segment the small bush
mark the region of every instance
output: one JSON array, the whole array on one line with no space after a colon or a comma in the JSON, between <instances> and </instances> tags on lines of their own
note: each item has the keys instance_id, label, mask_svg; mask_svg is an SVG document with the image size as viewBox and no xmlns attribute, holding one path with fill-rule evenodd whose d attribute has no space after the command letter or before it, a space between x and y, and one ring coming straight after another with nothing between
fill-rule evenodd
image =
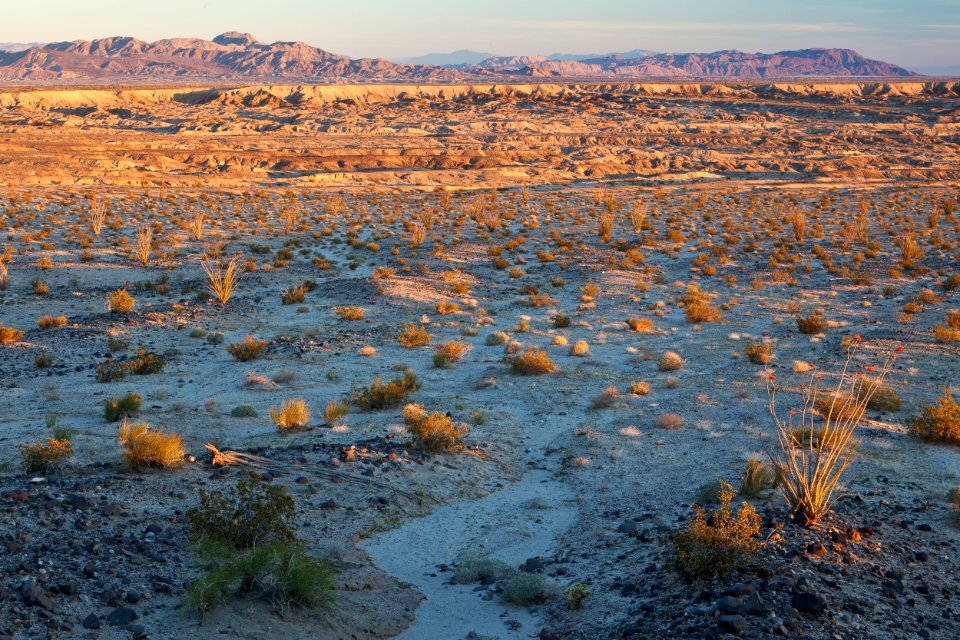
<instances>
[{"instance_id":1,"label":"small bush","mask_svg":"<svg viewBox=\"0 0 960 640\"><path fill-rule=\"evenodd\" d=\"M542 293L530 293L526 301L525 302L526 306L535 308L549 306L556 304L557 300L548 294Z\"/></svg>"},{"instance_id":2,"label":"small bush","mask_svg":"<svg viewBox=\"0 0 960 640\"><path fill-rule=\"evenodd\" d=\"M404 421L412 438L411 444L414 449L430 452L453 451L462 450L464 446L463 442L469 431L469 427L465 423L456 422L450 417L439 412L427 413L422 405L414 404L407 404L403 411Z\"/></svg>"},{"instance_id":3,"label":"small bush","mask_svg":"<svg viewBox=\"0 0 960 640\"><path fill-rule=\"evenodd\" d=\"M127 370L123 363L115 361L112 358L102 363L98 363L95 367L95 378L98 383L107 383L119 381L125 378Z\"/></svg>"},{"instance_id":4,"label":"small bush","mask_svg":"<svg viewBox=\"0 0 960 640\"><path fill-rule=\"evenodd\" d=\"M558 313L551 317L551 321L556 328L564 328L568 327L573 323L570 317L562 313Z\"/></svg>"},{"instance_id":5,"label":"small bush","mask_svg":"<svg viewBox=\"0 0 960 640\"><path fill-rule=\"evenodd\" d=\"M654 322L650 319L646 318L641 318L631 317L626 320L626 323L630 331L642 333L649 333L653 331Z\"/></svg>"},{"instance_id":6,"label":"small bush","mask_svg":"<svg viewBox=\"0 0 960 640\"><path fill-rule=\"evenodd\" d=\"M857 388L857 400L861 402L865 399L867 400L867 408L876 411L880 411L895 412L900 410L902 403L900 398L892 388L875 379L864 377L861 384Z\"/></svg>"},{"instance_id":7,"label":"small bush","mask_svg":"<svg viewBox=\"0 0 960 640\"><path fill-rule=\"evenodd\" d=\"M512 574L513 569L504 562L492 559L487 556L479 554L474 554L463 557L455 566L452 581L456 584L470 584L478 582L486 584L491 584Z\"/></svg>"},{"instance_id":8,"label":"small bush","mask_svg":"<svg viewBox=\"0 0 960 640\"><path fill-rule=\"evenodd\" d=\"M136 356L124 364L129 372L135 375L145 375L156 374L162 372L166 363L163 357L153 353L148 353L145 349L141 349Z\"/></svg>"},{"instance_id":9,"label":"small bush","mask_svg":"<svg viewBox=\"0 0 960 640\"><path fill-rule=\"evenodd\" d=\"M246 404L242 404L233 408L230 413L231 417L242 418L253 418L258 416L258 413L252 405Z\"/></svg>"},{"instance_id":10,"label":"small bush","mask_svg":"<svg viewBox=\"0 0 960 640\"><path fill-rule=\"evenodd\" d=\"M595 397L591 402L591 408L596 410L601 409L608 408L614 405L620 396L620 394L616 387L612 386L606 389Z\"/></svg>"},{"instance_id":11,"label":"small bush","mask_svg":"<svg viewBox=\"0 0 960 640\"><path fill-rule=\"evenodd\" d=\"M412 349L427 345L431 342L432 337L428 332L425 327L412 323L408 323L399 330L397 337L398 343L405 348Z\"/></svg>"},{"instance_id":12,"label":"small bush","mask_svg":"<svg viewBox=\"0 0 960 640\"><path fill-rule=\"evenodd\" d=\"M720 501L721 490L723 489L723 483L719 479L715 479L706 482L699 486L697 492L697 499L700 504L718 504Z\"/></svg>"},{"instance_id":13,"label":"small bush","mask_svg":"<svg viewBox=\"0 0 960 640\"><path fill-rule=\"evenodd\" d=\"M435 308L437 313L441 315L451 314L459 312L459 307L456 303L445 301L441 301L437 303Z\"/></svg>"},{"instance_id":14,"label":"small bush","mask_svg":"<svg viewBox=\"0 0 960 640\"><path fill-rule=\"evenodd\" d=\"M694 579L707 579L726 576L744 561L757 553L762 546L762 542L756 539L760 529L760 517L750 504L744 503L735 515L730 506L734 491L729 484L720 481L719 506L709 512L698 506L694 506L695 512L693 519L671 537L674 554L673 566L680 573Z\"/></svg>"},{"instance_id":15,"label":"small bush","mask_svg":"<svg viewBox=\"0 0 960 640\"><path fill-rule=\"evenodd\" d=\"M131 393L119 398L113 398L105 401L104 412L105 419L111 422L115 422L121 419L132 415L140 410L142 398L138 393Z\"/></svg>"},{"instance_id":16,"label":"small bush","mask_svg":"<svg viewBox=\"0 0 960 640\"><path fill-rule=\"evenodd\" d=\"M183 462L185 451L184 441L180 435L159 430L152 430L146 423L134 424L124 421L121 425L119 432L119 441L123 449L122 454L133 467L151 467L170 468L180 466Z\"/></svg>"},{"instance_id":17,"label":"small bush","mask_svg":"<svg viewBox=\"0 0 960 640\"><path fill-rule=\"evenodd\" d=\"M54 363L53 357L47 352L43 352L38 355L35 359L34 363L36 367L42 369L52 367Z\"/></svg>"},{"instance_id":18,"label":"small bush","mask_svg":"<svg viewBox=\"0 0 960 640\"><path fill-rule=\"evenodd\" d=\"M126 351L130 347L131 341L129 337L121 333L115 332L108 332L107 341L107 348L113 353Z\"/></svg>"},{"instance_id":19,"label":"small bush","mask_svg":"<svg viewBox=\"0 0 960 640\"><path fill-rule=\"evenodd\" d=\"M776 477L775 471L771 465L758 457L753 457L748 460L740 482L739 493L744 496L751 499L755 499L765 490L773 487L775 483Z\"/></svg>"},{"instance_id":20,"label":"small bush","mask_svg":"<svg viewBox=\"0 0 960 640\"><path fill-rule=\"evenodd\" d=\"M658 362L658 369L661 371L676 371L682 369L684 364L683 358L676 353L671 351L667 351L662 354Z\"/></svg>"},{"instance_id":21,"label":"small bush","mask_svg":"<svg viewBox=\"0 0 960 640\"><path fill-rule=\"evenodd\" d=\"M579 340L574 343L571 347L570 351L570 355L580 357L585 357L590 355L590 351L589 344L583 340Z\"/></svg>"},{"instance_id":22,"label":"small bush","mask_svg":"<svg viewBox=\"0 0 960 640\"><path fill-rule=\"evenodd\" d=\"M19 340L24 335L24 331L5 326L1 321L0 323L0 344L8 344Z\"/></svg>"},{"instance_id":23,"label":"small bush","mask_svg":"<svg viewBox=\"0 0 960 640\"><path fill-rule=\"evenodd\" d=\"M198 490L199 501L197 506L189 508L185 514L193 539L205 539L239 549L243 549L273 542L291 542L295 540L292 527L295 514L294 500L280 485L240 479L235 486L225 490Z\"/></svg>"},{"instance_id":24,"label":"small bush","mask_svg":"<svg viewBox=\"0 0 960 640\"><path fill-rule=\"evenodd\" d=\"M754 341L750 341L747 345L745 352L750 362L754 364L763 365L768 364L772 358L773 352L773 347L772 343L765 341L760 342Z\"/></svg>"},{"instance_id":25,"label":"small bush","mask_svg":"<svg viewBox=\"0 0 960 640\"><path fill-rule=\"evenodd\" d=\"M128 314L132 312L136 304L135 299L128 293L126 289L121 289L113 292L108 295L106 305L109 312L116 314Z\"/></svg>"},{"instance_id":26,"label":"small bush","mask_svg":"<svg viewBox=\"0 0 960 640\"><path fill-rule=\"evenodd\" d=\"M701 291L694 286L690 286L682 299L685 314L689 322L694 323L717 322L722 321L722 315L719 309L713 306L710 301L711 295Z\"/></svg>"},{"instance_id":27,"label":"small bush","mask_svg":"<svg viewBox=\"0 0 960 640\"><path fill-rule=\"evenodd\" d=\"M227 345L226 349L231 356L236 360L242 362L250 361L258 358L267 346L267 341L261 341L247 335L243 342L233 343Z\"/></svg>"},{"instance_id":28,"label":"small bush","mask_svg":"<svg viewBox=\"0 0 960 640\"><path fill-rule=\"evenodd\" d=\"M305 428L309 423L312 413L309 405L303 398L294 398L283 401L279 407L269 407L268 412L271 422L281 431L295 430Z\"/></svg>"},{"instance_id":29,"label":"small bush","mask_svg":"<svg viewBox=\"0 0 960 640\"><path fill-rule=\"evenodd\" d=\"M218 345L224 343L224 334L220 332L209 332L206 338L208 343L212 345Z\"/></svg>"},{"instance_id":30,"label":"small bush","mask_svg":"<svg viewBox=\"0 0 960 640\"><path fill-rule=\"evenodd\" d=\"M549 586L546 579L542 574L536 573L516 572L506 579L502 584L501 598L506 602L523 605L541 604L546 601L549 595Z\"/></svg>"},{"instance_id":31,"label":"small bush","mask_svg":"<svg viewBox=\"0 0 960 640\"><path fill-rule=\"evenodd\" d=\"M38 326L41 330L45 330L53 328L59 328L65 326L69 320L64 316L56 316L46 315L38 319Z\"/></svg>"},{"instance_id":32,"label":"small bush","mask_svg":"<svg viewBox=\"0 0 960 640\"><path fill-rule=\"evenodd\" d=\"M21 445L21 466L25 473L42 473L46 474L59 472L73 453L72 444L68 438L54 439L27 445Z\"/></svg>"},{"instance_id":33,"label":"small bush","mask_svg":"<svg viewBox=\"0 0 960 640\"><path fill-rule=\"evenodd\" d=\"M496 346L507 343L509 340L509 336L507 333L500 331L502 332L496 332L489 334L485 340L485 344L488 346Z\"/></svg>"},{"instance_id":34,"label":"small bush","mask_svg":"<svg viewBox=\"0 0 960 640\"><path fill-rule=\"evenodd\" d=\"M304 302L307 291L306 287L301 285L287 290L284 290L281 295L282 303L285 305L298 304Z\"/></svg>"},{"instance_id":35,"label":"small bush","mask_svg":"<svg viewBox=\"0 0 960 640\"><path fill-rule=\"evenodd\" d=\"M363 307L355 306L339 306L334 308L335 313L343 320L352 321L358 321L363 319L365 315L365 310Z\"/></svg>"},{"instance_id":36,"label":"small bush","mask_svg":"<svg viewBox=\"0 0 960 640\"><path fill-rule=\"evenodd\" d=\"M333 423L346 417L349 412L349 404L341 400L331 400L326 404L324 413L327 423Z\"/></svg>"},{"instance_id":37,"label":"small bush","mask_svg":"<svg viewBox=\"0 0 960 640\"><path fill-rule=\"evenodd\" d=\"M467 352L470 348L470 345L462 341L452 340L436 346L433 361L435 367L440 368L444 368L455 362L459 361Z\"/></svg>"},{"instance_id":38,"label":"small bush","mask_svg":"<svg viewBox=\"0 0 960 640\"><path fill-rule=\"evenodd\" d=\"M567 605L568 609L575 610L581 609L585 600L589 599L592 595L587 585L577 582L571 585L563 592L563 596Z\"/></svg>"},{"instance_id":39,"label":"small bush","mask_svg":"<svg viewBox=\"0 0 960 640\"><path fill-rule=\"evenodd\" d=\"M408 370L403 377L383 384L380 377L376 377L371 385L353 390L351 396L352 402L364 410L376 410L398 406L406 402L410 393L418 389L418 380L416 374L412 371Z\"/></svg>"},{"instance_id":40,"label":"small bush","mask_svg":"<svg viewBox=\"0 0 960 640\"><path fill-rule=\"evenodd\" d=\"M508 359L512 372L519 375L538 375L549 374L555 372L557 368L544 350L533 347L528 347L526 351L509 358Z\"/></svg>"},{"instance_id":41,"label":"small bush","mask_svg":"<svg viewBox=\"0 0 960 640\"><path fill-rule=\"evenodd\" d=\"M657 426L664 429L673 430L680 429L684 423L683 417L678 414L672 413L664 413L659 416L657 420Z\"/></svg>"},{"instance_id":42,"label":"small bush","mask_svg":"<svg viewBox=\"0 0 960 640\"><path fill-rule=\"evenodd\" d=\"M818 334L824 332L828 326L827 321L819 311L814 310L807 317L799 316L796 320L798 329L802 334L811 335Z\"/></svg>"},{"instance_id":43,"label":"small bush","mask_svg":"<svg viewBox=\"0 0 960 640\"><path fill-rule=\"evenodd\" d=\"M648 382L642 381L636 381L631 384L630 392L635 395L648 395L651 390L651 386Z\"/></svg>"},{"instance_id":44,"label":"small bush","mask_svg":"<svg viewBox=\"0 0 960 640\"><path fill-rule=\"evenodd\" d=\"M942 395L935 404L927 405L921 408L919 415L909 420L907 424L910 432L913 436L930 443L960 445L960 405L955 400L949 389L944 386Z\"/></svg>"}]
</instances>

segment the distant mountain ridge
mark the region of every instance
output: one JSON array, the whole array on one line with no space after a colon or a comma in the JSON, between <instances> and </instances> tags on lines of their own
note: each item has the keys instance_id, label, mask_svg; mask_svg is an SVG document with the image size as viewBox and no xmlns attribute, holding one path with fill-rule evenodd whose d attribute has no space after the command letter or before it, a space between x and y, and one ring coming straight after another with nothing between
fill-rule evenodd
<instances>
[{"instance_id":1,"label":"distant mountain ridge","mask_svg":"<svg viewBox=\"0 0 960 640\"><path fill-rule=\"evenodd\" d=\"M379 58L352 59L300 42L261 43L248 33L226 32L209 41L196 38L176 38L147 42L129 36L53 43L17 51L0 51L0 81L33 83L124 82L174 83L209 81L243 81L360 82L381 81L432 82L549 79L760 79L806 77L901 77L915 75L898 66L864 57L849 49L809 49L771 53L746 53L732 50L709 53L657 54L628 57L618 54L596 58L570 59L565 55L547 56L494 56L475 63L441 66L429 64L402 64Z\"/></svg>"}]
</instances>

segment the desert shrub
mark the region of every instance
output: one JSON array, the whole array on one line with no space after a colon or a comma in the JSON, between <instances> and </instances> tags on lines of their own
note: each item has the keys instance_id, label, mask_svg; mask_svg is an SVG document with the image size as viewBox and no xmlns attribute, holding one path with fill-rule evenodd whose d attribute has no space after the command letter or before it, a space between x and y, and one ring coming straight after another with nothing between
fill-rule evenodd
<instances>
[{"instance_id":1,"label":"desert shrub","mask_svg":"<svg viewBox=\"0 0 960 640\"><path fill-rule=\"evenodd\" d=\"M840 420L858 422L863 418L867 406L866 391L862 394L855 395L846 391L840 391L821 394L814 403L815 410L828 422Z\"/></svg>"},{"instance_id":2,"label":"desert shrub","mask_svg":"<svg viewBox=\"0 0 960 640\"><path fill-rule=\"evenodd\" d=\"M531 292L525 302L526 306L533 307L541 307L550 306L556 304L557 300L548 294Z\"/></svg>"},{"instance_id":3,"label":"desert shrub","mask_svg":"<svg viewBox=\"0 0 960 640\"><path fill-rule=\"evenodd\" d=\"M398 331L397 338L398 343L405 348L414 349L431 343L432 337L424 326L413 323L407 323Z\"/></svg>"},{"instance_id":4,"label":"desert shrub","mask_svg":"<svg viewBox=\"0 0 960 640\"><path fill-rule=\"evenodd\" d=\"M283 401L279 407L268 407L268 413L271 421L278 430L283 431L302 429L308 425L312 414L309 404L303 398L294 398Z\"/></svg>"},{"instance_id":5,"label":"desert shrub","mask_svg":"<svg viewBox=\"0 0 960 640\"><path fill-rule=\"evenodd\" d=\"M556 328L565 328L570 326L572 322L570 317L561 313L558 313L551 317L551 321Z\"/></svg>"},{"instance_id":6,"label":"desert shrub","mask_svg":"<svg viewBox=\"0 0 960 640\"><path fill-rule=\"evenodd\" d=\"M233 295L240 280L242 269L242 255L238 254L224 264L211 261L206 261L200 264L207 278L209 293L222 305L226 305Z\"/></svg>"},{"instance_id":7,"label":"desert shrub","mask_svg":"<svg viewBox=\"0 0 960 640\"><path fill-rule=\"evenodd\" d=\"M796 320L798 329L802 334L812 335L821 333L825 331L828 325L827 321L819 311L814 310L807 317L798 316Z\"/></svg>"},{"instance_id":8,"label":"desert shrub","mask_svg":"<svg viewBox=\"0 0 960 640\"><path fill-rule=\"evenodd\" d=\"M672 413L664 413L659 416L657 420L657 426L664 429L673 430L681 428L684 423L683 417L678 414Z\"/></svg>"},{"instance_id":9,"label":"desert shrub","mask_svg":"<svg viewBox=\"0 0 960 640\"><path fill-rule=\"evenodd\" d=\"M148 466L153 467L169 468L180 466L183 462L185 451L184 441L180 435L160 430L152 430L146 423L134 424L123 421L119 431L119 441L123 449L122 453L126 460L135 468Z\"/></svg>"},{"instance_id":10,"label":"desert shrub","mask_svg":"<svg viewBox=\"0 0 960 640\"><path fill-rule=\"evenodd\" d=\"M751 499L757 498L763 491L774 486L776 479L776 473L771 465L758 457L753 457L748 460L740 481L739 493L744 496Z\"/></svg>"},{"instance_id":11,"label":"desert shrub","mask_svg":"<svg viewBox=\"0 0 960 640\"><path fill-rule=\"evenodd\" d=\"M541 604L546 601L550 593L549 586L544 575L537 573L515 572L503 581L500 597L506 602L523 605Z\"/></svg>"},{"instance_id":12,"label":"desert shrub","mask_svg":"<svg viewBox=\"0 0 960 640\"><path fill-rule=\"evenodd\" d=\"M617 388L612 385L593 398L591 402L591 409L601 409L608 408L614 405L620 394Z\"/></svg>"},{"instance_id":13,"label":"desert shrub","mask_svg":"<svg viewBox=\"0 0 960 640\"><path fill-rule=\"evenodd\" d=\"M294 541L293 522L295 515L295 502L282 486L269 483L240 479L235 486L225 490L198 490L199 503L185 512L193 539L205 539L239 549L244 549L268 543L285 543Z\"/></svg>"},{"instance_id":14,"label":"desert shrub","mask_svg":"<svg viewBox=\"0 0 960 640\"><path fill-rule=\"evenodd\" d=\"M648 382L644 381L636 381L631 383L630 392L636 395L645 395L649 394L651 390L651 386Z\"/></svg>"},{"instance_id":15,"label":"desert shrub","mask_svg":"<svg viewBox=\"0 0 960 640\"><path fill-rule=\"evenodd\" d=\"M755 537L759 534L761 518L751 506L745 502L734 515L730 505L734 492L729 484L719 480L720 489L718 498L719 506L708 511L695 504L693 519L671 536L674 555L673 566L681 574L694 579L707 579L726 576L759 551L763 543Z\"/></svg>"},{"instance_id":16,"label":"desert shrub","mask_svg":"<svg viewBox=\"0 0 960 640\"><path fill-rule=\"evenodd\" d=\"M586 341L582 340L577 340L571 347L570 351L570 355L580 357L585 357L590 354L590 350L589 345Z\"/></svg>"},{"instance_id":17,"label":"desert shrub","mask_svg":"<svg viewBox=\"0 0 960 640\"><path fill-rule=\"evenodd\" d=\"M107 339L107 347L112 352L120 352L125 351L130 347L131 341L129 337L121 333L113 331L115 332L108 332Z\"/></svg>"},{"instance_id":18,"label":"desert shrub","mask_svg":"<svg viewBox=\"0 0 960 640\"><path fill-rule=\"evenodd\" d=\"M911 435L929 443L960 445L960 405L955 400L949 388L945 387L941 396L936 403L921 407L919 414L908 421L907 425Z\"/></svg>"},{"instance_id":19,"label":"desert shrub","mask_svg":"<svg viewBox=\"0 0 960 640\"><path fill-rule=\"evenodd\" d=\"M452 581L456 584L469 584L478 582L489 584L511 575L513 569L504 562L492 559L488 556L480 554L470 554L458 561L454 568Z\"/></svg>"},{"instance_id":20,"label":"desert shrub","mask_svg":"<svg viewBox=\"0 0 960 640\"><path fill-rule=\"evenodd\" d=\"M488 335L485 340L485 344L488 346L496 346L507 343L510 339L508 333L500 331L502 332L495 332Z\"/></svg>"},{"instance_id":21,"label":"desert shrub","mask_svg":"<svg viewBox=\"0 0 960 640\"><path fill-rule=\"evenodd\" d=\"M258 413L252 405L246 404L242 404L233 408L230 413L231 417L242 418L250 418L257 417Z\"/></svg>"},{"instance_id":22,"label":"desert shrub","mask_svg":"<svg viewBox=\"0 0 960 640\"><path fill-rule=\"evenodd\" d=\"M236 361L245 362L253 360L259 357L267 346L267 342L254 339L248 334L242 342L228 344L226 350Z\"/></svg>"},{"instance_id":23,"label":"desert shrub","mask_svg":"<svg viewBox=\"0 0 960 640\"><path fill-rule=\"evenodd\" d=\"M676 371L682 369L684 362L683 358L676 353L671 351L666 351L661 356L658 362L658 369L661 371Z\"/></svg>"},{"instance_id":24,"label":"desert shrub","mask_svg":"<svg viewBox=\"0 0 960 640\"><path fill-rule=\"evenodd\" d=\"M341 400L330 400L325 406L324 416L327 422L332 423L342 419L348 415L349 411L349 404Z\"/></svg>"},{"instance_id":25,"label":"desert shrub","mask_svg":"<svg viewBox=\"0 0 960 640\"><path fill-rule=\"evenodd\" d=\"M947 344L960 340L960 329L955 328L948 326L942 326L938 324L933 327L934 337L938 343Z\"/></svg>"},{"instance_id":26,"label":"desert shrub","mask_svg":"<svg viewBox=\"0 0 960 640\"><path fill-rule=\"evenodd\" d=\"M700 504L718 504L723 486L722 480L714 479L701 484L698 488L697 493L697 499Z\"/></svg>"},{"instance_id":27,"label":"desert shrub","mask_svg":"<svg viewBox=\"0 0 960 640\"><path fill-rule=\"evenodd\" d=\"M528 347L526 351L518 354L507 359L511 367L512 372L519 375L540 375L553 373L557 368L544 350L533 347Z\"/></svg>"},{"instance_id":28,"label":"desert shrub","mask_svg":"<svg viewBox=\"0 0 960 640\"><path fill-rule=\"evenodd\" d=\"M309 556L301 544L270 543L251 548L239 550L204 540L193 545L205 573L187 589L187 606L201 615L232 597L250 595L266 601L279 613L285 613L292 606L307 608L327 607L335 600L335 574L330 564Z\"/></svg>"},{"instance_id":29,"label":"desert shrub","mask_svg":"<svg viewBox=\"0 0 960 640\"><path fill-rule=\"evenodd\" d=\"M572 584L562 593L568 609L575 610L581 609L585 600L589 599L592 595L587 585L577 582Z\"/></svg>"},{"instance_id":30,"label":"desert shrub","mask_svg":"<svg viewBox=\"0 0 960 640\"><path fill-rule=\"evenodd\" d=\"M289 369L281 369L275 373L272 377L273 382L280 384L288 384L298 379L299 375L297 372Z\"/></svg>"},{"instance_id":31,"label":"desert shrub","mask_svg":"<svg viewBox=\"0 0 960 640\"><path fill-rule=\"evenodd\" d=\"M626 320L629 330L641 333L649 333L653 331L654 322L648 318L641 318L631 317Z\"/></svg>"},{"instance_id":32,"label":"desert shrub","mask_svg":"<svg viewBox=\"0 0 960 640\"><path fill-rule=\"evenodd\" d=\"M0 344L8 344L19 340L24 335L24 331L5 326L1 321L0 323Z\"/></svg>"},{"instance_id":33,"label":"desert shrub","mask_svg":"<svg viewBox=\"0 0 960 640\"><path fill-rule=\"evenodd\" d=\"M43 330L62 327L66 325L68 320L65 316L56 316L46 315L38 319L38 327Z\"/></svg>"},{"instance_id":34,"label":"desert shrub","mask_svg":"<svg viewBox=\"0 0 960 640\"><path fill-rule=\"evenodd\" d=\"M692 323L718 322L722 321L722 315L719 309L713 306L710 301L711 296L694 286L689 286L686 293L682 298L682 302L687 320Z\"/></svg>"},{"instance_id":35,"label":"desert shrub","mask_svg":"<svg viewBox=\"0 0 960 640\"><path fill-rule=\"evenodd\" d=\"M123 418L127 417L139 411L142 403L142 397L136 393L130 393L122 397L106 399L104 409L104 418L111 422L115 422Z\"/></svg>"},{"instance_id":36,"label":"desert shrub","mask_svg":"<svg viewBox=\"0 0 960 640\"><path fill-rule=\"evenodd\" d=\"M224 343L224 334L220 332L209 332L206 337L208 344L214 345L218 345Z\"/></svg>"},{"instance_id":37,"label":"desert shrub","mask_svg":"<svg viewBox=\"0 0 960 640\"><path fill-rule=\"evenodd\" d=\"M402 377L383 384L379 376L375 378L371 385L352 390L351 397L352 402L364 410L376 410L398 406L406 402L410 393L418 389L418 380L416 374L409 369Z\"/></svg>"},{"instance_id":38,"label":"desert shrub","mask_svg":"<svg viewBox=\"0 0 960 640\"><path fill-rule=\"evenodd\" d=\"M762 365L768 364L772 357L773 353L773 345L768 341L749 341L745 350L746 355L751 363Z\"/></svg>"},{"instance_id":39,"label":"desert shrub","mask_svg":"<svg viewBox=\"0 0 960 640\"><path fill-rule=\"evenodd\" d=\"M60 471L67 461L73 454L72 442L67 438L49 438L44 442L39 442L32 444L21 445L20 451L21 457L21 466L25 473L56 473Z\"/></svg>"},{"instance_id":40,"label":"desert shrub","mask_svg":"<svg viewBox=\"0 0 960 640\"><path fill-rule=\"evenodd\" d=\"M437 313L441 315L451 314L459 312L459 307L456 303L445 301L441 301L437 303L435 308Z\"/></svg>"},{"instance_id":41,"label":"desert shrub","mask_svg":"<svg viewBox=\"0 0 960 640\"><path fill-rule=\"evenodd\" d=\"M126 289L121 289L112 292L108 295L106 305L109 312L117 314L128 314L132 312L136 304L135 299L128 293Z\"/></svg>"},{"instance_id":42,"label":"desert shrub","mask_svg":"<svg viewBox=\"0 0 960 640\"><path fill-rule=\"evenodd\" d=\"M470 345L465 342L456 340L452 340L436 346L433 361L435 367L440 368L446 367L462 358L470 348Z\"/></svg>"},{"instance_id":43,"label":"desert shrub","mask_svg":"<svg viewBox=\"0 0 960 640\"><path fill-rule=\"evenodd\" d=\"M879 381L869 377L863 377L862 382L857 388L858 400L867 399L867 408L876 411L882 411L895 412L900 410L902 403L900 398L893 389Z\"/></svg>"},{"instance_id":44,"label":"desert shrub","mask_svg":"<svg viewBox=\"0 0 960 640\"><path fill-rule=\"evenodd\" d=\"M403 412L404 421L412 438L411 442L412 448L429 452L435 452L460 450L465 446L463 442L469 431L469 427L464 423L456 422L449 416L436 411L430 413L426 412L423 406L418 404L409 404L404 407Z\"/></svg>"},{"instance_id":45,"label":"desert shrub","mask_svg":"<svg viewBox=\"0 0 960 640\"><path fill-rule=\"evenodd\" d=\"M124 364L129 372L135 375L145 375L156 374L162 372L166 363L164 358L156 354L147 352L145 349L140 349L139 353Z\"/></svg>"},{"instance_id":46,"label":"desert shrub","mask_svg":"<svg viewBox=\"0 0 960 640\"><path fill-rule=\"evenodd\" d=\"M302 285L300 285L283 291L281 294L281 300L284 305L297 304L302 303L305 299L307 289Z\"/></svg>"},{"instance_id":47,"label":"desert shrub","mask_svg":"<svg viewBox=\"0 0 960 640\"><path fill-rule=\"evenodd\" d=\"M52 367L54 363L54 359L50 354L46 352L42 352L35 358L34 363L37 368L47 368Z\"/></svg>"},{"instance_id":48,"label":"desert shrub","mask_svg":"<svg viewBox=\"0 0 960 640\"><path fill-rule=\"evenodd\" d=\"M99 383L106 383L115 382L124 379L128 371L125 365L110 358L104 362L98 363L95 367L95 380Z\"/></svg>"},{"instance_id":49,"label":"desert shrub","mask_svg":"<svg viewBox=\"0 0 960 640\"><path fill-rule=\"evenodd\" d=\"M334 308L335 313L343 320L354 321L363 320L365 313L364 307L352 306L338 306Z\"/></svg>"}]
</instances>

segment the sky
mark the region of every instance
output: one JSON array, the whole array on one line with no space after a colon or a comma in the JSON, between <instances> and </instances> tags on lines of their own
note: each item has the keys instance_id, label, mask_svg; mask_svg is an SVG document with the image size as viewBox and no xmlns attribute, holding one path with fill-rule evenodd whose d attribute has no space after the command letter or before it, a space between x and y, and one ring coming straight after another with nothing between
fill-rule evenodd
<instances>
[{"instance_id":1,"label":"sky","mask_svg":"<svg viewBox=\"0 0 960 640\"><path fill-rule=\"evenodd\" d=\"M207 39L228 30L248 32L265 42L298 40L348 56L397 58L464 49L515 55L562 53L604 53L638 48L674 52L702 52L729 49L767 52L814 47L854 48L864 55L915 69L960 65L960 0L841 0L832 2L761 0L183 0L0 0L0 42L47 42L123 35L148 40L173 37L201 37Z\"/></svg>"}]
</instances>

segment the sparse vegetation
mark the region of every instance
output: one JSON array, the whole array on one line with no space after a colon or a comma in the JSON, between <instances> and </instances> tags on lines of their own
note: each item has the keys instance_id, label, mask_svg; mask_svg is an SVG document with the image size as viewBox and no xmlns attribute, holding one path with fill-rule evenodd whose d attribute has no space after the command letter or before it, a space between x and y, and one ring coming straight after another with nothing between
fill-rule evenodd
<instances>
[{"instance_id":1,"label":"sparse vegetation","mask_svg":"<svg viewBox=\"0 0 960 640\"><path fill-rule=\"evenodd\" d=\"M421 404L409 404L404 407L403 412L404 421L411 436L411 448L428 452L456 451L463 449L465 437L469 434L469 427L464 423L455 421L449 416L437 411L427 412Z\"/></svg>"},{"instance_id":2,"label":"sparse vegetation","mask_svg":"<svg viewBox=\"0 0 960 640\"><path fill-rule=\"evenodd\" d=\"M68 438L49 438L44 442L38 442L34 444L21 445L20 451L21 457L21 467L25 473L36 474L48 474L60 472L73 453L72 443Z\"/></svg>"},{"instance_id":3,"label":"sparse vegetation","mask_svg":"<svg viewBox=\"0 0 960 640\"><path fill-rule=\"evenodd\" d=\"M407 400L410 393L418 389L418 380L416 374L409 369L403 376L386 383L382 382L380 376L376 377L370 385L353 390L351 397L353 403L365 410L377 410L403 405Z\"/></svg>"},{"instance_id":4,"label":"sparse vegetation","mask_svg":"<svg viewBox=\"0 0 960 640\"><path fill-rule=\"evenodd\" d=\"M960 446L960 403L956 402L949 388L944 387L941 395L934 404L924 405L920 410L918 415L910 419L907 424L911 435L926 442L938 444L947 444Z\"/></svg>"},{"instance_id":5,"label":"sparse vegetation","mask_svg":"<svg viewBox=\"0 0 960 640\"><path fill-rule=\"evenodd\" d=\"M302 429L308 425L312 414L309 404L303 398L294 398L283 401L279 407L268 407L268 413L271 421L277 428L280 432Z\"/></svg>"},{"instance_id":6,"label":"sparse vegetation","mask_svg":"<svg viewBox=\"0 0 960 640\"><path fill-rule=\"evenodd\" d=\"M184 461L185 449L183 438L178 434L152 429L145 423L134 424L123 420L118 435L124 457L133 468L149 467L172 468L182 465Z\"/></svg>"},{"instance_id":7,"label":"sparse vegetation","mask_svg":"<svg viewBox=\"0 0 960 640\"><path fill-rule=\"evenodd\" d=\"M231 356L236 360L240 362L245 362L257 359L265 349L267 345L266 341L256 340L248 334L242 342L228 344L226 349Z\"/></svg>"}]
</instances>

